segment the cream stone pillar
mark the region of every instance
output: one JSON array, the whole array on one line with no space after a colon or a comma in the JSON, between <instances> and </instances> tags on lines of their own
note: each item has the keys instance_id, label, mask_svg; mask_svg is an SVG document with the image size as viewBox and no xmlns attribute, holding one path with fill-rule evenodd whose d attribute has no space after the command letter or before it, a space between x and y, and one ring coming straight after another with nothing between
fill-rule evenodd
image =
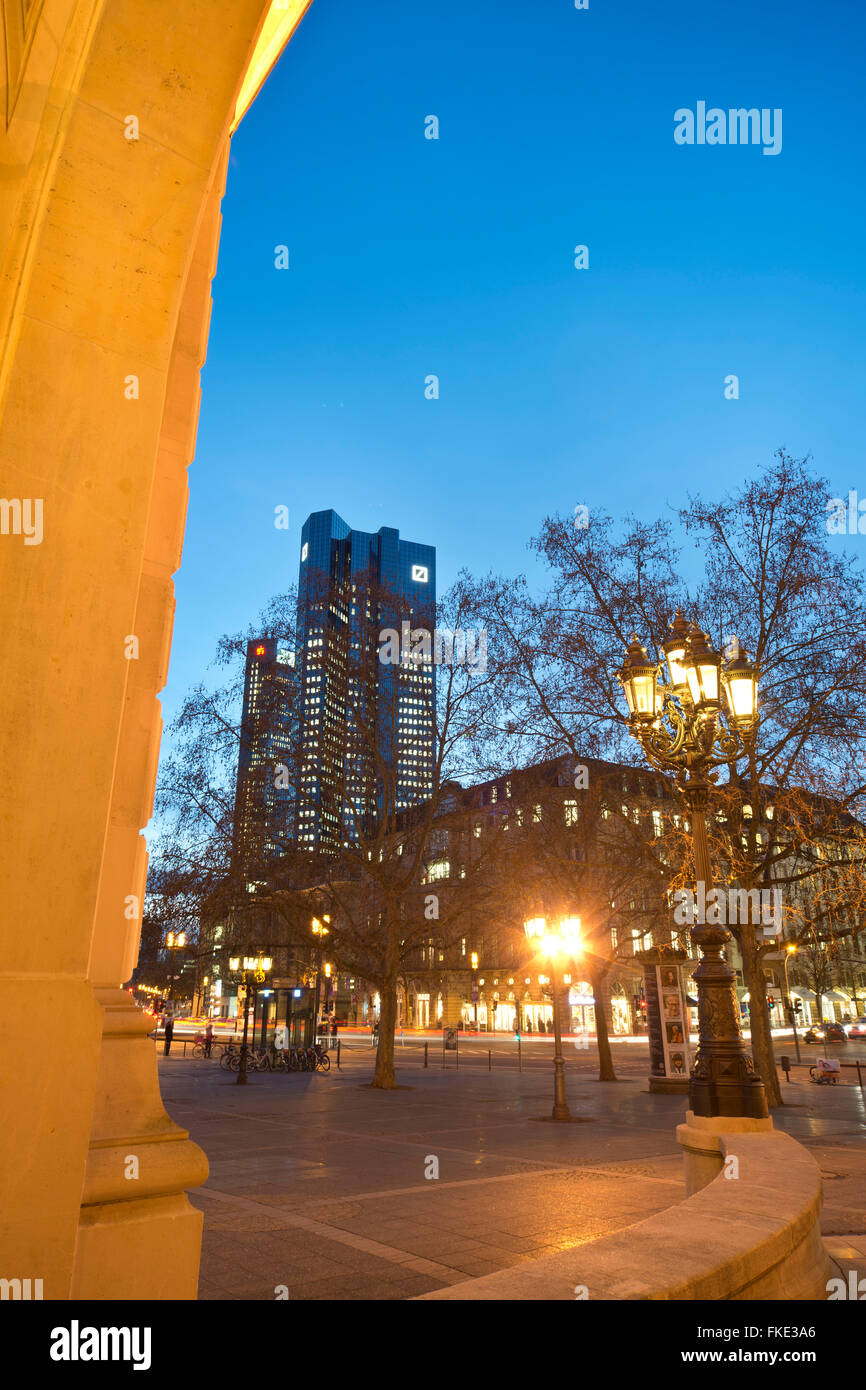
<instances>
[{"instance_id":1,"label":"cream stone pillar","mask_svg":"<svg viewBox=\"0 0 866 1390\"><path fill-rule=\"evenodd\" d=\"M187 467L193 456L200 396L199 373L205 356L210 306L210 284L216 265L220 225L219 204L223 193L228 155L227 143L207 196L179 316L168 381L134 629L141 655L131 666L115 779L103 883L100 890L88 975L105 1010L97 1092L83 1198L72 1297L88 1298L134 1297L179 1298L192 1296L197 1286L202 1215L191 1206L182 1189L204 1182L208 1170L205 1156L165 1114L159 1096L156 1056L145 1019L126 992L111 982L129 979L137 959L141 920L132 910L143 901L147 864L145 845L137 829L151 818L161 727L160 707L154 695L166 682L174 606L172 573L179 567L187 496ZM131 884L133 898L125 932L116 930L116 905Z\"/></svg>"},{"instance_id":2,"label":"cream stone pillar","mask_svg":"<svg viewBox=\"0 0 866 1390\"><path fill-rule=\"evenodd\" d=\"M0 276L0 491L5 502L0 547L4 642L0 671L0 1010L4 1024L4 1134L0 1152L0 1278L42 1278L46 1299L195 1297L201 1221L183 1192L206 1177L205 1157L165 1113L159 1094L154 1046L122 985L136 962L146 868L142 829L150 815L160 736L158 693L165 681L173 610L172 574L180 560L187 491L185 471L193 452L229 132L237 118L239 92L251 99L271 60L257 53L262 32L274 58L306 5L288 5L277 24L267 0L231 0L231 16L208 0L55 0L27 7L10 1L4 8L8 87L0 124L2 272ZM25 501L42 515L39 541L15 524Z\"/></svg>"}]
</instances>

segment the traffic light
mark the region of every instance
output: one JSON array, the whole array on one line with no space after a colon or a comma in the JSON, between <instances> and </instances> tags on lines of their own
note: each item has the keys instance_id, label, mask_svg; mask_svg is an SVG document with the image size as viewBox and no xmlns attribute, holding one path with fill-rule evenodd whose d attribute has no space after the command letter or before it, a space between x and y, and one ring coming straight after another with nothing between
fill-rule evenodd
<instances>
[{"instance_id":1,"label":"traffic light","mask_svg":"<svg viewBox=\"0 0 866 1390\"><path fill-rule=\"evenodd\" d=\"M794 997L793 1004L794 1013L798 1015L802 1012L802 1008L803 1008L801 999Z\"/></svg>"}]
</instances>

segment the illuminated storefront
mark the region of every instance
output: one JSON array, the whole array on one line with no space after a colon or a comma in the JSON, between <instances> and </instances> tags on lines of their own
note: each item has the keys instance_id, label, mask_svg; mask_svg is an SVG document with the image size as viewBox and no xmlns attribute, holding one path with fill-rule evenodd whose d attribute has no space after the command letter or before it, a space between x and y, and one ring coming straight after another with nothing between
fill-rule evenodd
<instances>
[{"instance_id":1,"label":"illuminated storefront","mask_svg":"<svg viewBox=\"0 0 866 1390\"><path fill-rule=\"evenodd\" d=\"M572 985L569 989L568 996L568 1003L570 1007L570 1031L577 1033L595 1033L596 1029L595 1003L590 982L583 981Z\"/></svg>"},{"instance_id":2,"label":"illuminated storefront","mask_svg":"<svg viewBox=\"0 0 866 1390\"><path fill-rule=\"evenodd\" d=\"M611 992L610 1000L611 1022L611 1030L614 1035L627 1035L632 1031L631 1016L628 1000L621 988L619 992Z\"/></svg>"}]
</instances>

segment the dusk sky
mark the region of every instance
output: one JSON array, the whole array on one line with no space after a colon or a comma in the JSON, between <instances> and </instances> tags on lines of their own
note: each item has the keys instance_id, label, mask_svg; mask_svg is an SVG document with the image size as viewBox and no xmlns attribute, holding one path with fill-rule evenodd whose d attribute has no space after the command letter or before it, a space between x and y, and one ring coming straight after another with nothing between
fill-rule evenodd
<instances>
[{"instance_id":1,"label":"dusk sky","mask_svg":"<svg viewBox=\"0 0 866 1390\"><path fill-rule=\"evenodd\" d=\"M595 0L582 12L569 0L440 0L436 6L317 0L234 138L182 569L165 715L170 720L186 687L204 676L219 633L244 627L272 594L296 582L300 527L310 511L333 507L355 528L397 527L403 537L436 545L440 593L462 568L516 572L533 563L525 547L546 514L585 505L650 517L680 503L690 486L714 495L754 473L781 444L798 457L809 452L840 493L865 492L864 436L862 12L852 3L733 3L703 7ZM783 110L782 150L773 156L758 146L680 146L674 142L674 111L698 104ZM275 270L275 246L289 246L290 269ZM427 375L440 378L440 399L424 399ZM589 247L589 269L573 268L577 244ZM739 400L724 399L727 375L739 376ZM290 509L289 531L273 527L279 504ZM440 119L439 140L424 139L428 115Z\"/></svg>"}]
</instances>

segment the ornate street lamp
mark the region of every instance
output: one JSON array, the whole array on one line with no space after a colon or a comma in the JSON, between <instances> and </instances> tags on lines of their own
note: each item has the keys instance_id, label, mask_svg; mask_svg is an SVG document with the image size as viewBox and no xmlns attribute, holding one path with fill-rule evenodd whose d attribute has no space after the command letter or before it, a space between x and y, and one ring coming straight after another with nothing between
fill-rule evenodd
<instances>
[{"instance_id":1,"label":"ornate street lamp","mask_svg":"<svg viewBox=\"0 0 866 1390\"><path fill-rule=\"evenodd\" d=\"M801 1057L796 1025L796 1014L791 996L788 971L791 957L797 953L799 947L795 944L791 943L785 946L784 965L785 983L787 1006L792 1026L797 1062L800 1063Z\"/></svg>"},{"instance_id":2,"label":"ornate street lamp","mask_svg":"<svg viewBox=\"0 0 866 1390\"><path fill-rule=\"evenodd\" d=\"M247 996L247 975L252 974L255 982L252 987L253 1016L255 1015L256 985L264 983L267 974L273 967L273 959L268 956L259 955L252 957L248 956L229 958L229 968L232 973L240 973L242 982L238 992L239 999L241 987L243 991L244 1018L240 1064L236 1084L247 1084L249 1004Z\"/></svg>"},{"instance_id":3,"label":"ornate street lamp","mask_svg":"<svg viewBox=\"0 0 866 1390\"><path fill-rule=\"evenodd\" d=\"M552 1118L558 1121L568 1121L572 1118L566 1101L560 1015L560 993L562 982L558 964L560 958L573 959L579 952L580 918L562 918L555 929L548 930L547 918L537 917L526 921L523 926L528 940L550 960L555 1046L554 1065L554 1102Z\"/></svg>"},{"instance_id":4,"label":"ornate street lamp","mask_svg":"<svg viewBox=\"0 0 866 1390\"><path fill-rule=\"evenodd\" d=\"M175 933L171 931L167 933L165 944L168 950L173 953L185 949L186 943L186 937L185 932ZM173 995L174 982L182 977L178 974L172 974L170 977L169 989L166 1001L167 1004L172 1001ZM173 964L172 969L176 968ZM173 959L176 959L173 954Z\"/></svg>"},{"instance_id":5,"label":"ornate street lamp","mask_svg":"<svg viewBox=\"0 0 866 1390\"><path fill-rule=\"evenodd\" d=\"M313 1042L320 1033L321 981L325 944L324 939L330 932L331 915L324 914L321 920L316 917L312 918L311 928L313 936L317 938L317 952L316 981L313 1010Z\"/></svg>"},{"instance_id":6,"label":"ornate street lamp","mask_svg":"<svg viewBox=\"0 0 866 1390\"><path fill-rule=\"evenodd\" d=\"M708 893L713 886L705 817L717 768L734 762L752 747L758 723L757 671L735 638L727 663L695 622L690 627L678 609L660 662L654 665L635 635L618 675L629 707L629 731L639 741L649 764L664 774L673 773L677 789L690 810L696 874ZM689 1080L690 1109L698 1116L737 1116L763 1120L768 1114L765 1090L742 1040L735 989L735 974L724 958L723 948L732 936L723 925L694 924L689 932L702 957L694 975L699 999L699 1046ZM666 661L669 679L663 676Z\"/></svg>"}]
</instances>

